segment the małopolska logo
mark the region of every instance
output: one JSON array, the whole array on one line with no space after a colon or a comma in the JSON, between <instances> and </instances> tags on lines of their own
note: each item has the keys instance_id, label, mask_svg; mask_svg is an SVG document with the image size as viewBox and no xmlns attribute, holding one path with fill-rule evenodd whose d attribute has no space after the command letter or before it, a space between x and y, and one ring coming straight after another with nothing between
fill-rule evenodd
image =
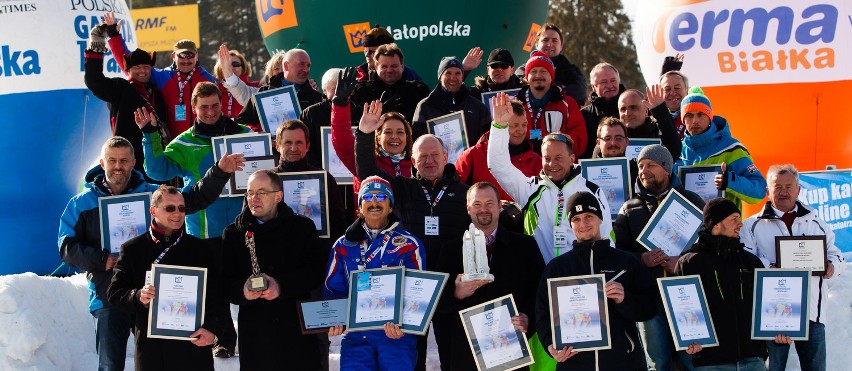
<instances>
[{"instance_id":1,"label":"ma\u0142opolska logo","mask_svg":"<svg viewBox=\"0 0 852 371\"><path fill-rule=\"evenodd\" d=\"M370 29L370 22L362 22L362 23L343 25L343 30L347 45L349 47L350 53L358 53L364 51L364 39L367 33Z\"/></svg>"},{"instance_id":2,"label":"ma\u0142opolska logo","mask_svg":"<svg viewBox=\"0 0 852 371\"><path fill-rule=\"evenodd\" d=\"M294 0L255 0L258 13L258 21L261 27L262 36L266 37L280 30L297 26L298 24L294 3Z\"/></svg>"}]
</instances>

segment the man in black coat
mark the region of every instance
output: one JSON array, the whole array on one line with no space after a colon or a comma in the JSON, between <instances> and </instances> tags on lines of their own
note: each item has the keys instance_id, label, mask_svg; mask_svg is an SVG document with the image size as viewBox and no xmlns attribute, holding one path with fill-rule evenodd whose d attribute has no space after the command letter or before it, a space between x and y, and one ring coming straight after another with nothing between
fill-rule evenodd
<instances>
[{"instance_id":1,"label":"man in black coat","mask_svg":"<svg viewBox=\"0 0 852 371\"><path fill-rule=\"evenodd\" d=\"M498 225L501 205L497 188L492 183L481 182L473 184L467 193L467 211L472 221L472 226L483 232L486 238L489 273L494 276L494 280L464 280L462 239L451 242L441 256L438 269L451 275L441 299L443 301L455 301L455 307L460 310L478 305L505 295L512 294L520 315L512 318L515 327L530 336L536 332L535 313L535 294L545 264L534 238L510 231ZM476 366L461 320L457 315L453 325L453 348L451 370L474 370Z\"/></svg>"},{"instance_id":2,"label":"man in black coat","mask_svg":"<svg viewBox=\"0 0 852 371\"><path fill-rule=\"evenodd\" d=\"M555 75L553 82L564 90L566 95L574 99L577 104L582 107L587 102L587 87L585 78L579 68L568 60L562 53L564 44L562 32L554 23L545 23L540 29L536 38L535 48L533 49L546 53L553 63L555 68ZM522 65L514 72L518 77L522 79L526 77L525 69L526 65Z\"/></svg>"},{"instance_id":3,"label":"man in black coat","mask_svg":"<svg viewBox=\"0 0 852 371\"><path fill-rule=\"evenodd\" d=\"M618 98L625 91L625 87L620 83L620 76L617 69L609 63L602 62L593 67L590 73L590 81L592 90L588 104L581 109L586 125L588 136L588 145L580 158L591 158L595 142L593 134L601 120L607 117L619 118L618 103Z\"/></svg>"},{"instance_id":4,"label":"man in black coat","mask_svg":"<svg viewBox=\"0 0 852 371\"><path fill-rule=\"evenodd\" d=\"M149 232L129 240L122 245L119 257L113 270L114 274L107 293L110 304L135 314L134 330L135 340L134 366L136 370L215 370L211 353L212 345L218 341L218 335L225 331L225 321L230 321L230 317L223 313L224 309L220 277L214 268L214 256L207 244L183 230L186 208L183 195L177 188L163 185L152 194L150 211L152 220ZM202 326L189 335L195 339L190 341L154 338L147 338L149 308L157 290L148 277L153 264L159 264L203 268L207 269L205 302L188 306L199 316L203 305L205 310ZM160 302L159 307L151 309L162 315L162 307L170 303Z\"/></svg>"},{"instance_id":5,"label":"man in black coat","mask_svg":"<svg viewBox=\"0 0 852 371\"><path fill-rule=\"evenodd\" d=\"M246 370L269 370L285 368L297 370L321 370L319 346L315 335L301 335L296 301L310 299L310 291L321 286L328 250L320 245L313 220L296 214L283 202L282 181L273 170L260 170L250 176L243 210L234 224L228 225L223 234L224 285L226 300L240 306L238 321L238 341L240 352L240 368ZM267 282L267 287L261 291L249 291L252 274L261 274ZM255 264L259 271L253 270Z\"/></svg>"},{"instance_id":6,"label":"man in black coat","mask_svg":"<svg viewBox=\"0 0 852 371\"><path fill-rule=\"evenodd\" d=\"M413 121L415 109L418 103L429 94L429 89L425 84L419 81L408 81L404 79L405 72L404 55L395 42L378 46L372 57L375 64L375 71L370 71L368 79L357 83L354 87L350 100L352 104L352 117L360 117L363 109L364 104L370 103L376 100L382 100L384 112L397 112L402 114L409 122ZM347 74L347 85L354 83L355 73ZM344 105L346 101L342 101L337 104Z\"/></svg>"},{"instance_id":7,"label":"man in black coat","mask_svg":"<svg viewBox=\"0 0 852 371\"><path fill-rule=\"evenodd\" d=\"M523 87L526 83L519 77L513 73L515 62L510 52L506 49L498 48L491 51L487 60L486 72L486 76L479 76L475 78L474 86L469 87L470 95L481 101L481 94L487 92L498 91Z\"/></svg>"}]
</instances>

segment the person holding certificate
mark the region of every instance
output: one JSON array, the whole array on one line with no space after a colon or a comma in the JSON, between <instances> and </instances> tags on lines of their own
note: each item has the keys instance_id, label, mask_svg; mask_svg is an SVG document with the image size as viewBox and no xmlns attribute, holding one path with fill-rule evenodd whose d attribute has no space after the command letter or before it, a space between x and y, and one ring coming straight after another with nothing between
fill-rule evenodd
<instances>
[{"instance_id":1,"label":"person holding certificate","mask_svg":"<svg viewBox=\"0 0 852 371\"><path fill-rule=\"evenodd\" d=\"M825 274L821 276L812 276L810 280L809 318L810 322L808 340L799 340L794 343L803 370L826 370L826 360L825 327L823 307L825 292L829 289L824 281L840 273L846 265L843 256L835 243L835 235L832 230L814 209L798 201L800 189L798 170L791 164L771 166L767 173L769 199L761 212L746 219L740 238L745 245L746 250L758 256L766 267L778 267L776 252L776 236L825 236ZM769 352L769 366L773 371L785 369L789 352L789 344L777 344L772 341L767 341Z\"/></svg>"},{"instance_id":2,"label":"person holding certificate","mask_svg":"<svg viewBox=\"0 0 852 371\"><path fill-rule=\"evenodd\" d=\"M349 292L351 272L375 268L403 266L407 269L422 270L425 257L425 249L418 238L399 227L400 223L391 213L395 203L393 191L389 182L379 176L371 176L362 181L359 193L360 216L336 242L329 256L323 287L325 297L336 297L347 296ZM396 324L387 322L382 330L368 330L352 334L345 334L341 342L340 364L345 369L391 370L414 370L418 356L416 347L417 339L414 335L404 334ZM329 329L328 336L338 336L344 334L342 324Z\"/></svg>"},{"instance_id":3,"label":"person holding certificate","mask_svg":"<svg viewBox=\"0 0 852 371\"><path fill-rule=\"evenodd\" d=\"M240 306L238 321L239 362L242 370L263 370L280 369L283 361L292 369L315 370L320 368L320 348L315 335L302 335L297 310L297 301L311 299L310 292L321 285L324 260L328 250L320 244L314 222L310 219L296 214L283 200L282 181L274 170L259 170L249 176L244 208L235 221L223 231L224 288L226 299L231 303Z\"/></svg>"},{"instance_id":4,"label":"person holding certificate","mask_svg":"<svg viewBox=\"0 0 852 371\"><path fill-rule=\"evenodd\" d=\"M699 240L679 259L674 272L679 275L699 275L704 288L708 306L718 340L719 346L704 349L697 343L690 345L686 352L693 355L692 363L696 370L701 370L706 367L713 370L765 370L764 360L767 356L767 349L764 341L750 339L750 332L752 317L754 285L754 269L763 267L762 262L753 254L745 250L739 236L743 225L737 205L727 199L719 197L708 202L703 210L704 222L699 233Z\"/></svg>"},{"instance_id":5,"label":"person holding certificate","mask_svg":"<svg viewBox=\"0 0 852 371\"><path fill-rule=\"evenodd\" d=\"M100 225L101 214L107 212L99 210L98 198L155 191L157 186L146 182L141 173L133 169L135 162L132 144L125 138L116 136L107 140L102 147L100 163L86 174L85 190L70 200L60 219L59 234L59 253L63 262L87 271L89 283L89 310L95 319L95 329L99 367L109 370L119 370L124 368L126 344L132 322L132 314L112 307L107 300L107 291L118 256L111 253L110 248L103 246ZM223 158L206 172L205 177L183 192L187 213L192 213L204 208L216 200L231 173L242 166L241 157L237 155L223 156Z\"/></svg>"},{"instance_id":6,"label":"person holding certificate","mask_svg":"<svg viewBox=\"0 0 852 371\"><path fill-rule=\"evenodd\" d=\"M638 157L639 177L635 183L634 196L624 204L615 220L613 228L616 236L616 248L634 254L654 279L672 274L676 265L678 256L667 256L660 247L650 251L637 241L641 233L664 198L671 192L677 191L698 208L704 208L704 200L695 193L684 189L678 177L671 173L673 160L668 150L660 145L652 145L643 148ZM657 302L658 312L655 317L640 324L648 357L656 370L667 371L672 369L672 356L675 350L666 316L661 302ZM685 352L678 352L678 356L685 369L692 370L690 358Z\"/></svg>"},{"instance_id":7,"label":"person holding certificate","mask_svg":"<svg viewBox=\"0 0 852 371\"><path fill-rule=\"evenodd\" d=\"M211 355L212 345L218 341L218 334L222 334L230 318L224 311L220 276L214 272L215 256L205 242L186 233L183 227L187 209L182 195L176 187L162 185L153 193L150 210L152 221L149 231L124 243L119 257L114 268L114 275L107 291L110 304L135 314L134 329L135 344L134 365L135 370L214 370L214 363ZM195 316L203 316L202 326L190 334L191 341L171 339L148 338L149 319L148 312L160 308L150 308L152 301L160 290L149 283L152 264L207 268L210 273L207 277L203 303L183 304L174 310L174 316L183 318L173 319L172 322L194 322L194 317L185 313L195 312ZM185 297L197 298L197 293L189 293ZM187 291L194 288L187 285Z\"/></svg>"},{"instance_id":8,"label":"person holding certificate","mask_svg":"<svg viewBox=\"0 0 852 371\"><path fill-rule=\"evenodd\" d=\"M590 193L581 191L573 194L568 200L566 207L571 227L576 237L571 250L555 258L545 267L536 296L536 321L539 341L552 359L540 354L536 354L537 365L558 370L638 370L647 368L636 323L652 318L657 312L659 297L656 285L637 259L628 253L611 247L610 241L601 234L604 213L597 197ZM608 308L608 317L600 319L601 324L605 321L609 331L610 348L606 350L575 352L571 346L556 350L553 345L552 326L547 279L552 278L577 276L602 273L608 281L604 287Z\"/></svg>"}]
</instances>

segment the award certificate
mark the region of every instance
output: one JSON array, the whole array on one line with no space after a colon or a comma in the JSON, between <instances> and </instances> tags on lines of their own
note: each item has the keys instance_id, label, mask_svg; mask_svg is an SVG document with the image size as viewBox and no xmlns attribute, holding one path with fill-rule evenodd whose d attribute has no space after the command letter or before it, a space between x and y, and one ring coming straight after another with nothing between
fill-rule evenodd
<instances>
[{"instance_id":1,"label":"award certificate","mask_svg":"<svg viewBox=\"0 0 852 371\"><path fill-rule=\"evenodd\" d=\"M383 328L385 323L392 322L399 325L401 321L403 285L405 271L404 267L389 267L350 272L349 281L349 301L346 326L349 332Z\"/></svg>"},{"instance_id":2,"label":"award certificate","mask_svg":"<svg viewBox=\"0 0 852 371\"><path fill-rule=\"evenodd\" d=\"M279 126L287 121L298 119L301 109L294 84L289 86L263 91L252 96L262 128L265 132L274 136Z\"/></svg>"},{"instance_id":3,"label":"award certificate","mask_svg":"<svg viewBox=\"0 0 852 371\"><path fill-rule=\"evenodd\" d=\"M242 153L246 158L255 157L269 156L273 155L273 149L271 135L267 133L249 133L245 134L241 134L224 136L225 151L230 154L238 153Z\"/></svg>"},{"instance_id":4,"label":"award certificate","mask_svg":"<svg viewBox=\"0 0 852 371\"><path fill-rule=\"evenodd\" d=\"M331 127L320 127L322 142L322 167L334 177L338 185L348 185L353 183L354 175L342 162L338 156L332 144L331 137ZM353 132L357 129L357 125L352 127Z\"/></svg>"},{"instance_id":5,"label":"award certificate","mask_svg":"<svg viewBox=\"0 0 852 371\"><path fill-rule=\"evenodd\" d=\"M789 336L795 340L807 340L809 332L808 300L809 296L810 271L802 269L755 269L753 312L751 338L769 340L774 339L775 335L782 334Z\"/></svg>"},{"instance_id":6,"label":"award certificate","mask_svg":"<svg viewBox=\"0 0 852 371\"><path fill-rule=\"evenodd\" d=\"M693 343L698 343L703 347L718 346L718 342L701 281L698 275L658 278L657 280L673 339L677 350L683 350Z\"/></svg>"},{"instance_id":7,"label":"award certificate","mask_svg":"<svg viewBox=\"0 0 852 371\"><path fill-rule=\"evenodd\" d=\"M678 168L678 175L685 189L693 192L697 194L706 202L714 198L724 196L724 191L716 188L714 180L716 175L722 174L721 165L695 165L691 166L683 166Z\"/></svg>"},{"instance_id":8,"label":"award certificate","mask_svg":"<svg viewBox=\"0 0 852 371\"><path fill-rule=\"evenodd\" d=\"M226 152L224 140L225 136L211 138L212 150L213 156L213 160L214 164L218 163L218 162L223 156ZM230 180L223 187L220 197L229 197L233 196L230 189ZM238 196L243 196L241 195L235 195ZM233 179L233 174L231 176Z\"/></svg>"},{"instance_id":9,"label":"award certificate","mask_svg":"<svg viewBox=\"0 0 852 371\"><path fill-rule=\"evenodd\" d=\"M511 370L532 364L534 362L524 333L514 328L510 318L518 314L512 295L510 294L476 306L459 311L461 318L478 370Z\"/></svg>"},{"instance_id":10,"label":"award certificate","mask_svg":"<svg viewBox=\"0 0 852 371\"><path fill-rule=\"evenodd\" d=\"M150 205L151 193L138 193L125 195L102 197L98 198L102 248L107 249L113 254L119 254L121 245L128 240L137 236L145 234L151 224Z\"/></svg>"},{"instance_id":11,"label":"award certificate","mask_svg":"<svg viewBox=\"0 0 852 371\"><path fill-rule=\"evenodd\" d=\"M246 157L244 166L242 170L235 171L232 176L230 183L232 194L238 195L242 195L246 193L248 185L246 185L251 174L259 170L275 169L277 165L277 157L270 155L269 156L253 157Z\"/></svg>"},{"instance_id":12,"label":"award certificate","mask_svg":"<svg viewBox=\"0 0 852 371\"><path fill-rule=\"evenodd\" d=\"M425 335L429 324L437 306L438 301L445 286L449 275L445 273L416 270L406 270L404 279L402 323L401 330L406 333Z\"/></svg>"},{"instance_id":13,"label":"award certificate","mask_svg":"<svg viewBox=\"0 0 852 371\"><path fill-rule=\"evenodd\" d=\"M152 275L152 284L156 287L155 298L150 302L147 334L148 338L158 338L182 340L194 340L189 336L202 326L204 320L207 268L190 267L153 264L151 269Z\"/></svg>"},{"instance_id":14,"label":"award certificate","mask_svg":"<svg viewBox=\"0 0 852 371\"><path fill-rule=\"evenodd\" d=\"M664 199L636 240L649 250L661 248L667 256L678 256L687 247L693 245L698 238L698 232L703 222L703 214L700 210L676 191L672 190Z\"/></svg>"},{"instance_id":15,"label":"award certificate","mask_svg":"<svg viewBox=\"0 0 852 371\"><path fill-rule=\"evenodd\" d=\"M628 145L626 149L625 156L629 159L636 159L643 148L649 145L656 144L661 144L661 139L645 138L630 138Z\"/></svg>"},{"instance_id":16,"label":"award certificate","mask_svg":"<svg viewBox=\"0 0 852 371\"><path fill-rule=\"evenodd\" d=\"M302 334L327 333L328 329L337 325L345 325L348 302L347 298L338 298L334 299L324 299L306 300L298 302L298 311Z\"/></svg>"},{"instance_id":17,"label":"award certificate","mask_svg":"<svg viewBox=\"0 0 852 371\"><path fill-rule=\"evenodd\" d=\"M825 274L827 263L826 236L776 236L776 260L775 265L780 268L805 269L811 270L813 275L817 276L821 276Z\"/></svg>"},{"instance_id":18,"label":"award certificate","mask_svg":"<svg viewBox=\"0 0 852 371\"><path fill-rule=\"evenodd\" d=\"M599 186L603 191L606 197L613 221L616 217L623 204L632 197L629 170L629 160L625 157L619 158L584 159L579 161L581 168L581 173L586 179Z\"/></svg>"},{"instance_id":19,"label":"award certificate","mask_svg":"<svg viewBox=\"0 0 852 371\"><path fill-rule=\"evenodd\" d=\"M611 349L611 342L608 321L608 306L604 288L606 282L603 274L581 276L552 278L547 279L553 346L557 349L574 346L574 351L585 351Z\"/></svg>"},{"instance_id":20,"label":"award certificate","mask_svg":"<svg viewBox=\"0 0 852 371\"><path fill-rule=\"evenodd\" d=\"M468 141L464 115L464 111L456 111L456 112L427 121L428 132L437 136L443 141L448 153L448 163L454 163L468 147Z\"/></svg>"},{"instance_id":21,"label":"award certificate","mask_svg":"<svg viewBox=\"0 0 852 371\"><path fill-rule=\"evenodd\" d=\"M316 227L319 237L327 239L330 235L330 224L327 197L327 173L321 170L317 171L282 173L278 173L282 180L283 201L298 214L306 217L312 220Z\"/></svg>"},{"instance_id":22,"label":"award certificate","mask_svg":"<svg viewBox=\"0 0 852 371\"><path fill-rule=\"evenodd\" d=\"M491 103L491 99L499 93L505 93L510 96L510 99L515 99L520 89L519 87L514 89L510 89L497 91L485 92L481 93L482 102L485 104L493 121L493 116Z\"/></svg>"}]
</instances>

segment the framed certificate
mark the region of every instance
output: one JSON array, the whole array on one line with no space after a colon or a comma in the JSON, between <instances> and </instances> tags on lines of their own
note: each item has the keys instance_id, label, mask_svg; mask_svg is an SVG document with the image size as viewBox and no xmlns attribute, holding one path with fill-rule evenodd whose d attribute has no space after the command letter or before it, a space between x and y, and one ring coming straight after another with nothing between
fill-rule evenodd
<instances>
[{"instance_id":1,"label":"framed certificate","mask_svg":"<svg viewBox=\"0 0 852 371\"><path fill-rule=\"evenodd\" d=\"M781 268L804 269L811 270L813 276L821 276L825 274L827 264L826 236L775 236L776 248L776 259L775 266Z\"/></svg>"},{"instance_id":2,"label":"framed certificate","mask_svg":"<svg viewBox=\"0 0 852 371\"><path fill-rule=\"evenodd\" d=\"M377 329L382 329L385 323L390 322L401 325L403 285L405 272L404 266L394 267L354 271L350 272L347 321L346 326L349 332Z\"/></svg>"},{"instance_id":3,"label":"framed certificate","mask_svg":"<svg viewBox=\"0 0 852 371\"><path fill-rule=\"evenodd\" d=\"M447 281L449 275L446 273L417 270L406 270L405 273L403 291L403 307L401 331L406 333L410 333L420 335L425 335L442 293Z\"/></svg>"},{"instance_id":4,"label":"framed certificate","mask_svg":"<svg viewBox=\"0 0 852 371\"><path fill-rule=\"evenodd\" d=\"M284 87L268 90L254 94L252 98L255 105L262 129L274 137L278 127L286 121L298 119L301 109L294 84Z\"/></svg>"},{"instance_id":5,"label":"framed certificate","mask_svg":"<svg viewBox=\"0 0 852 371\"><path fill-rule=\"evenodd\" d=\"M328 329L337 325L345 325L348 306L348 298L323 298L325 299L304 300L298 302L297 307L300 322L301 334L327 333Z\"/></svg>"},{"instance_id":6,"label":"framed certificate","mask_svg":"<svg viewBox=\"0 0 852 371\"><path fill-rule=\"evenodd\" d=\"M354 175L349 170L341 161L336 152L332 144L331 137L331 127L320 127L322 142L322 167L334 177L338 185L349 185L353 184ZM357 129L357 125L352 127L353 133Z\"/></svg>"},{"instance_id":7,"label":"framed certificate","mask_svg":"<svg viewBox=\"0 0 852 371\"><path fill-rule=\"evenodd\" d=\"M152 284L156 287L155 295L149 306L147 337L180 340L195 340L190 335L202 326L205 316L205 308L207 268L152 264L151 268L152 278Z\"/></svg>"},{"instance_id":8,"label":"framed certificate","mask_svg":"<svg viewBox=\"0 0 852 371\"><path fill-rule=\"evenodd\" d=\"M699 209L675 190L671 190L651 217L636 240L649 250L660 248L669 256L679 256L684 249L694 244L698 238L698 232L703 222L703 214Z\"/></svg>"},{"instance_id":9,"label":"framed certificate","mask_svg":"<svg viewBox=\"0 0 852 371\"><path fill-rule=\"evenodd\" d=\"M330 237L330 227L328 203L328 194L327 171L318 171L278 173L282 180L283 200L295 213L306 217L310 219L314 222L319 237L324 238Z\"/></svg>"},{"instance_id":10,"label":"framed certificate","mask_svg":"<svg viewBox=\"0 0 852 371\"><path fill-rule=\"evenodd\" d=\"M579 161L581 168L581 173L586 179L599 186L603 191L606 197L611 213L612 220L614 221L623 204L632 197L629 169L629 160L625 157L619 157L616 158L583 159Z\"/></svg>"},{"instance_id":11,"label":"framed certificate","mask_svg":"<svg viewBox=\"0 0 852 371\"><path fill-rule=\"evenodd\" d=\"M519 330L515 329L510 318L519 314L512 295L510 294L479 305L459 311L464 329L476 363L478 370L512 370L534 363L525 334Z\"/></svg>"},{"instance_id":12,"label":"framed certificate","mask_svg":"<svg viewBox=\"0 0 852 371\"><path fill-rule=\"evenodd\" d=\"M754 292L752 318L751 339L770 340L779 334L790 336L794 340L808 340L809 326L808 302L811 271L804 269L755 269Z\"/></svg>"},{"instance_id":13,"label":"framed certificate","mask_svg":"<svg viewBox=\"0 0 852 371\"><path fill-rule=\"evenodd\" d=\"M463 111L457 111L453 113L435 118L427 121L428 132L435 135L441 139L444 143L448 152L448 163L454 163L468 147L468 139Z\"/></svg>"},{"instance_id":14,"label":"framed certificate","mask_svg":"<svg viewBox=\"0 0 852 371\"><path fill-rule=\"evenodd\" d=\"M574 346L574 351L587 351L611 349L610 331L608 321L608 304L605 294L605 287L606 280L603 274L553 278L547 280L553 346L557 349Z\"/></svg>"},{"instance_id":15,"label":"framed certificate","mask_svg":"<svg viewBox=\"0 0 852 371\"><path fill-rule=\"evenodd\" d=\"M520 89L519 87L514 89L510 89L497 91L485 92L481 93L482 102L485 104L488 109L489 114L493 115L492 113L491 98L495 96L499 93L505 93L511 97L510 99L515 99Z\"/></svg>"},{"instance_id":16,"label":"framed certificate","mask_svg":"<svg viewBox=\"0 0 852 371\"><path fill-rule=\"evenodd\" d=\"M214 165L218 162L223 156L227 152L225 148L224 140L224 136L210 138L211 139L213 158ZM229 197L235 195L231 195L230 185L230 181L224 185L221 194L220 192L220 197ZM235 196L241 196L240 194Z\"/></svg>"},{"instance_id":17,"label":"framed certificate","mask_svg":"<svg viewBox=\"0 0 852 371\"><path fill-rule=\"evenodd\" d=\"M676 350L686 350L692 343L697 343L704 347L718 346L718 341L712 319L709 310L701 279L697 274L687 276L659 278L657 280Z\"/></svg>"},{"instance_id":18,"label":"framed certificate","mask_svg":"<svg viewBox=\"0 0 852 371\"><path fill-rule=\"evenodd\" d=\"M685 189L693 192L697 194L706 202L710 201L711 199L724 196L724 191L716 189L714 179L717 174L722 174L721 163L714 165L702 165L682 166L678 168L678 175Z\"/></svg>"},{"instance_id":19,"label":"framed certificate","mask_svg":"<svg viewBox=\"0 0 852 371\"><path fill-rule=\"evenodd\" d=\"M233 173L230 182L231 195L244 195L247 190L247 182L251 174L259 170L275 169L277 166L278 158L272 155L267 156L253 157L246 157L243 170L238 170Z\"/></svg>"},{"instance_id":20,"label":"framed certificate","mask_svg":"<svg viewBox=\"0 0 852 371\"><path fill-rule=\"evenodd\" d=\"M643 148L646 146L654 144L661 144L661 140L657 138L629 138L629 142L625 152L625 156L629 159L636 159Z\"/></svg>"},{"instance_id":21,"label":"framed certificate","mask_svg":"<svg viewBox=\"0 0 852 371\"><path fill-rule=\"evenodd\" d=\"M245 134L240 134L224 136L223 138L226 152L230 154L238 153L242 153L246 158L253 157L269 156L273 154L272 136L267 133L249 133Z\"/></svg>"},{"instance_id":22,"label":"framed certificate","mask_svg":"<svg viewBox=\"0 0 852 371\"><path fill-rule=\"evenodd\" d=\"M128 240L137 236L145 234L151 224L150 208L151 204L151 192L116 196L100 197L98 201L101 237L101 247L107 249L113 254L119 254L121 245Z\"/></svg>"}]
</instances>

